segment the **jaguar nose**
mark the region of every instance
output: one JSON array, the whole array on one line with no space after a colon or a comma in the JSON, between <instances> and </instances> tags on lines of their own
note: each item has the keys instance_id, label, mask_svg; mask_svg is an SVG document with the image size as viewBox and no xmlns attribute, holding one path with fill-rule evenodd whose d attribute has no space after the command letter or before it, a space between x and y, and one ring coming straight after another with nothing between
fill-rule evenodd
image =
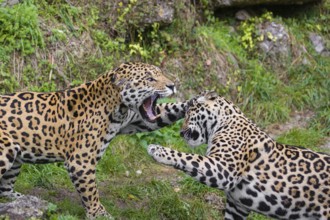
<instances>
[{"instance_id":1,"label":"jaguar nose","mask_svg":"<svg viewBox=\"0 0 330 220\"><path fill-rule=\"evenodd\" d=\"M174 84L169 84L165 86L170 89L170 91L171 89L173 93L176 93L176 89Z\"/></svg>"}]
</instances>

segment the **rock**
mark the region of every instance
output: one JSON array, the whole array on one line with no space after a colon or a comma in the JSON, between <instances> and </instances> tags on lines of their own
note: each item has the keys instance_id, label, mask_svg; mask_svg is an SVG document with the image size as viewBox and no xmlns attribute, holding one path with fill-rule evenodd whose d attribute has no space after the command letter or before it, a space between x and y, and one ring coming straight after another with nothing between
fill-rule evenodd
<instances>
[{"instance_id":1,"label":"rock","mask_svg":"<svg viewBox=\"0 0 330 220\"><path fill-rule=\"evenodd\" d=\"M237 20L242 21L248 20L251 16L250 15L246 10L238 10L240 11L236 12L235 17Z\"/></svg>"},{"instance_id":2,"label":"rock","mask_svg":"<svg viewBox=\"0 0 330 220\"><path fill-rule=\"evenodd\" d=\"M47 212L49 203L34 196L32 196L26 195L28 196L23 196L11 202L5 203L0 204L0 218L8 216L10 220L11 219L19 220L23 220L31 218L42 218L46 212Z\"/></svg>"},{"instance_id":3,"label":"rock","mask_svg":"<svg viewBox=\"0 0 330 220\"><path fill-rule=\"evenodd\" d=\"M310 33L309 36L309 38L312 43L314 47L316 52L320 54L321 53L325 50L324 43L324 42L321 36L318 35L314 33Z\"/></svg>"},{"instance_id":4,"label":"rock","mask_svg":"<svg viewBox=\"0 0 330 220\"><path fill-rule=\"evenodd\" d=\"M163 24L168 24L172 23L174 16L174 11L173 2L167 1L157 1L157 4L155 4L146 8L142 6L141 9L145 9L140 12L140 13L144 14L143 18L142 18L140 23L144 24L145 25L152 24L156 22L165 25ZM144 4L148 5L149 3L148 4L149 0Z\"/></svg>"},{"instance_id":5,"label":"rock","mask_svg":"<svg viewBox=\"0 0 330 220\"><path fill-rule=\"evenodd\" d=\"M161 26L165 26L173 22L175 14L175 9L174 0L132 0L110 1L106 1L72 0L71 2L75 5L82 7L86 7L90 5L98 8L100 18L105 20L104 24L109 25L109 30L115 26L122 26L122 28L137 27L150 27L152 24L157 23Z\"/></svg>"},{"instance_id":6,"label":"rock","mask_svg":"<svg viewBox=\"0 0 330 220\"><path fill-rule=\"evenodd\" d=\"M321 36L314 33L310 33L309 36L309 38L314 47L315 51L319 54L323 55L324 56L330 56L330 50L326 48L324 40Z\"/></svg>"},{"instance_id":7,"label":"rock","mask_svg":"<svg viewBox=\"0 0 330 220\"><path fill-rule=\"evenodd\" d=\"M313 2L320 2L317 0L290 0L292 1L284 0L211 0L210 3L210 7L214 9L218 8L231 7L254 6L252 5L286 5L303 4Z\"/></svg>"},{"instance_id":8,"label":"rock","mask_svg":"<svg viewBox=\"0 0 330 220\"><path fill-rule=\"evenodd\" d=\"M267 21L258 25L257 28L258 29L257 33L259 33L258 39L262 39L257 43L257 46L259 53L265 54L266 59L268 59L271 65L281 63L285 61L289 57L290 53L290 41L288 32L282 24Z\"/></svg>"},{"instance_id":9,"label":"rock","mask_svg":"<svg viewBox=\"0 0 330 220\"><path fill-rule=\"evenodd\" d=\"M330 150L330 139L329 137L325 139L325 144L322 145L321 148L326 148ZM330 155L330 151L328 152Z\"/></svg>"},{"instance_id":10,"label":"rock","mask_svg":"<svg viewBox=\"0 0 330 220\"><path fill-rule=\"evenodd\" d=\"M12 6L16 4L20 3L20 0L6 0L1 3L1 7L10 6Z\"/></svg>"}]
</instances>

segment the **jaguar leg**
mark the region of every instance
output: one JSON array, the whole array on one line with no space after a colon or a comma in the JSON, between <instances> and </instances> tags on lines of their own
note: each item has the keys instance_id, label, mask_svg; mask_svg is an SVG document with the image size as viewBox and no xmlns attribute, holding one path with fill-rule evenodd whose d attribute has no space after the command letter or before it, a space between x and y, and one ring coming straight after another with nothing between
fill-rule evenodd
<instances>
[{"instance_id":1,"label":"jaguar leg","mask_svg":"<svg viewBox=\"0 0 330 220\"><path fill-rule=\"evenodd\" d=\"M19 176L21 166L22 164L16 160L15 161L12 166L2 177L0 181L0 196L1 196L14 199L18 198L22 196L22 194L14 191L14 185L16 181L18 174Z\"/></svg>"},{"instance_id":2,"label":"jaguar leg","mask_svg":"<svg viewBox=\"0 0 330 220\"><path fill-rule=\"evenodd\" d=\"M227 197L225 213L225 220L246 220L248 216L249 212L247 210L240 207L236 205L235 204L229 197Z\"/></svg>"},{"instance_id":3,"label":"jaguar leg","mask_svg":"<svg viewBox=\"0 0 330 220\"><path fill-rule=\"evenodd\" d=\"M72 160L68 159L65 164L70 176L71 180L73 183L81 198L82 202L87 214L87 219L94 219L99 216L103 216L111 218L111 215L106 211L104 207L100 202L99 198L99 194L96 183L96 165L88 164L85 163L76 156L72 156L76 159Z\"/></svg>"},{"instance_id":4,"label":"jaguar leg","mask_svg":"<svg viewBox=\"0 0 330 220\"><path fill-rule=\"evenodd\" d=\"M21 161L20 163L17 157L17 156L20 150L19 146L13 143L12 139L0 132L0 196L14 199L19 197L23 195L14 191L13 187L17 177L19 174L21 166Z\"/></svg>"}]
</instances>

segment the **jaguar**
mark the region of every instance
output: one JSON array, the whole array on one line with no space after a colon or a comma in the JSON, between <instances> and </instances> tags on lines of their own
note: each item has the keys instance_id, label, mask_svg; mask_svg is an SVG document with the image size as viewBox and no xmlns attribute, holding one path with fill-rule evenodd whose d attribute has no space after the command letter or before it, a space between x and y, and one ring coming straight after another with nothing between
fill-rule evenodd
<instances>
[{"instance_id":1,"label":"jaguar","mask_svg":"<svg viewBox=\"0 0 330 220\"><path fill-rule=\"evenodd\" d=\"M190 153L186 153L154 144L149 145L148 152L156 161L183 171L202 183L224 191L226 196L226 203L224 219L229 220L239 220L246 219L251 211L257 212L276 219L311 219L330 220L330 155L323 153L318 153L309 149L278 143L243 114L239 108L231 102L213 92L207 92L192 99L187 105L187 109L183 125L180 133L190 146L198 146L202 144L207 144L206 156Z\"/></svg>"},{"instance_id":2,"label":"jaguar","mask_svg":"<svg viewBox=\"0 0 330 220\"><path fill-rule=\"evenodd\" d=\"M151 131L173 123L184 116L185 102L178 103L156 104L159 98L169 96L176 92L176 88L173 82L168 79L158 67L144 63L124 63L117 68L106 73L95 80L70 89L60 91L44 93L36 92L21 92L5 95L0 95L0 196L12 198L17 198L23 195L12 189L23 163L40 163L63 162L76 189L80 196L88 218L92 219L98 216L111 216L100 202L96 181L96 166L111 140L118 134L132 134L138 132Z\"/></svg>"}]
</instances>

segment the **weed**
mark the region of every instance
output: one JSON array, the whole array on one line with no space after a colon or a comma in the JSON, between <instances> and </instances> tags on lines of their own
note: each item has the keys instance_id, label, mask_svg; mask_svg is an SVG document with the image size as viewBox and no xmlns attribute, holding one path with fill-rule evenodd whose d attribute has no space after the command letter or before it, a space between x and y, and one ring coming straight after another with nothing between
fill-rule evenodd
<instances>
[{"instance_id":1,"label":"weed","mask_svg":"<svg viewBox=\"0 0 330 220\"><path fill-rule=\"evenodd\" d=\"M38 20L38 12L36 7L29 1L24 1L24 3L15 5L12 7L1 7L0 10L0 43L5 46L2 50L0 60L8 60L8 56L15 50L20 51L23 55L27 55L31 54L35 52L35 47L44 47L45 45L42 34L39 27Z\"/></svg>"},{"instance_id":2,"label":"weed","mask_svg":"<svg viewBox=\"0 0 330 220\"><path fill-rule=\"evenodd\" d=\"M36 92L43 92L56 91L56 84L53 82L47 83L49 82L46 82L44 83L40 86L31 86L29 90Z\"/></svg>"},{"instance_id":3,"label":"weed","mask_svg":"<svg viewBox=\"0 0 330 220\"><path fill-rule=\"evenodd\" d=\"M240 39L243 47L244 48L251 52L255 52L256 42L261 41L263 41L266 36L270 40L275 41L276 41L276 37L275 39L269 31L267 34L267 36L257 34L258 30L257 26L267 21L269 21L273 20L273 16L271 12L267 12L258 17L253 17L247 20L242 22L239 28L242 33L242 35Z\"/></svg>"},{"instance_id":4,"label":"weed","mask_svg":"<svg viewBox=\"0 0 330 220\"><path fill-rule=\"evenodd\" d=\"M321 133L326 136L330 136L330 104L328 103L318 109L316 116L311 120L310 124L310 128Z\"/></svg>"},{"instance_id":5,"label":"weed","mask_svg":"<svg viewBox=\"0 0 330 220\"><path fill-rule=\"evenodd\" d=\"M126 33L126 27L129 25L130 19L127 19L127 17L130 13L132 9L137 2L136 0L129 0L128 4L124 7L123 3L121 2L118 3L119 8L118 6L117 11L118 15L117 20L114 26L115 30L120 33L118 34L123 37Z\"/></svg>"},{"instance_id":6,"label":"weed","mask_svg":"<svg viewBox=\"0 0 330 220\"><path fill-rule=\"evenodd\" d=\"M18 84L14 76L11 74L5 71L4 67L4 63L0 66L0 93L11 93L15 91L15 90L18 86Z\"/></svg>"},{"instance_id":7,"label":"weed","mask_svg":"<svg viewBox=\"0 0 330 220\"><path fill-rule=\"evenodd\" d=\"M72 185L67 172L61 163L57 164L34 165L24 164L21 169L21 174L18 178L18 180L22 179L26 181L18 181L16 185L18 191L23 191L30 188L35 187L41 187L45 188L50 189L56 186L61 186L72 187Z\"/></svg>"},{"instance_id":8,"label":"weed","mask_svg":"<svg viewBox=\"0 0 330 220\"><path fill-rule=\"evenodd\" d=\"M263 215L253 212L248 216L248 218L246 219L251 220L269 220L272 218L269 218Z\"/></svg>"},{"instance_id":9,"label":"weed","mask_svg":"<svg viewBox=\"0 0 330 220\"><path fill-rule=\"evenodd\" d=\"M60 215L58 216L54 216L49 219L52 220L56 220L54 219L58 220L56 219L61 220L77 220L82 219L71 215Z\"/></svg>"},{"instance_id":10,"label":"weed","mask_svg":"<svg viewBox=\"0 0 330 220\"><path fill-rule=\"evenodd\" d=\"M58 208L57 205L53 204L54 203L49 203L47 208L47 212L46 215L49 216L50 216L56 212Z\"/></svg>"},{"instance_id":11,"label":"weed","mask_svg":"<svg viewBox=\"0 0 330 220\"><path fill-rule=\"evenodd\" d=\"M296 146L300 146L305 147L311 149L315 151L326 151L326 149L321 149L317 147L324 143L324 138L326 137L319 132L313 129L302 129L296 128L298 129L293 129L288 132L281 135L277 138L278 142Z\"/></svg>"},{"instance_id":12,"label":"weed","mask_svg":"<svg viewBox=\"0 0 330 220\"><path fill-rule=\"evenodd\" d=\"M61 215L63 219L69 219L73 218L74 219L81 219L82 216L84 216L85 212L84 208L83 208L79 202L79 201L80 200L74 201L79 203L74 203L68 198L63 198L63 200L62 201L58 203L58 209L61 210ZM60 217L61 216L57 217L60 218Z\"/></svg>"}]
</instances>

